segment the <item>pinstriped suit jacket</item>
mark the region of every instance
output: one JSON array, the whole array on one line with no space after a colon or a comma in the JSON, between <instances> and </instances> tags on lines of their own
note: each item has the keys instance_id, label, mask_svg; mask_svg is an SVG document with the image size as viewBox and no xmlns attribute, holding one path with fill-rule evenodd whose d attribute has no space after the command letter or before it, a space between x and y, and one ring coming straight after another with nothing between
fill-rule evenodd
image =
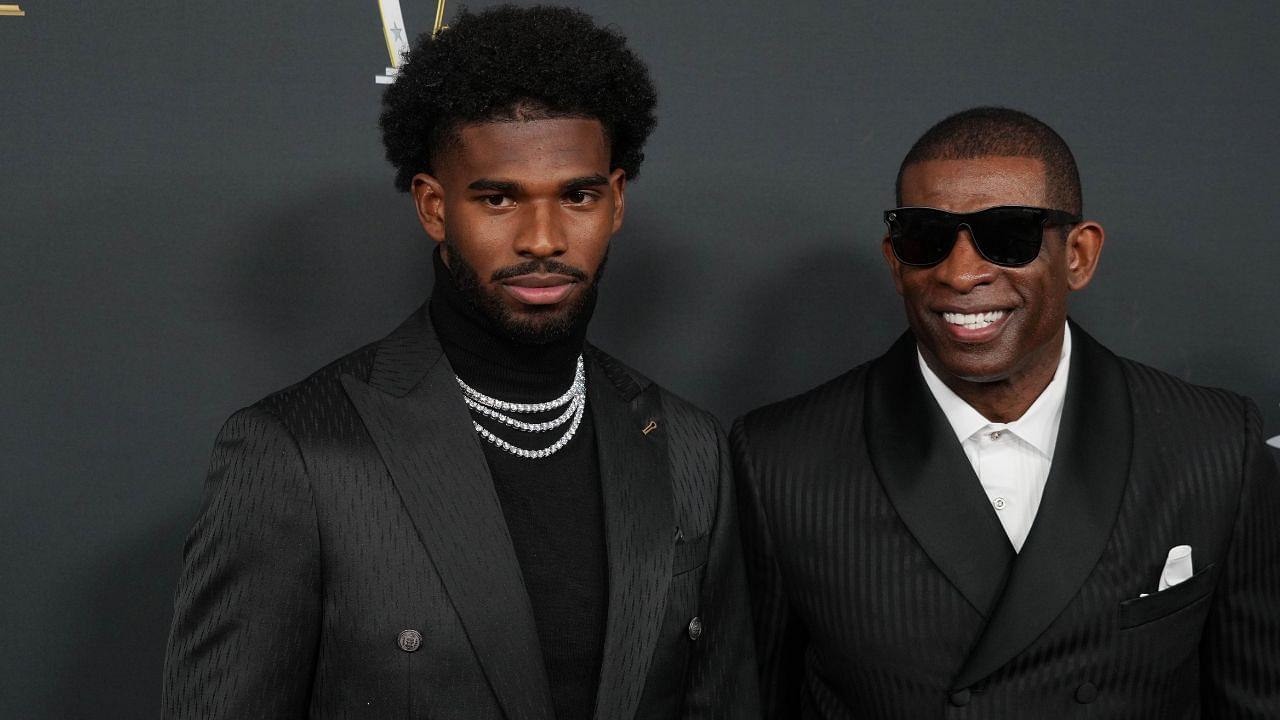
<instances>
[{"instance_id":1,"label":"pinstriped suit jacket","mask_svg":"<svg viewBox=\"0 0 1280 720\"><path fill-rule=\"evenodd\" d=\"M347 356L300 383L233 415L218 437L201 512L187 540L166 661L163 705L165 718L365 718L550 719L554 713L527 594L479 440L423 307L389 337ZM596 350L589 349L588 378L603 485L609 595L596 718L740 718L758 714L753 647L726 440L715 420ZM404 629L421 633L421 648L402 651L397 638ZM700 637L688 629L695 615L703 621Z\"/></svg>"},{"instance_id":2,"label":"pinstriped suit jacket","mask_svg":"<svg viewBox=\"0 0 1280 720\"><path fill-rule=\"evenodd\" d=\"M1015 555L954 434L920 376L910 333L899 340L887 354L799 397L752 412L735 424L733 442L767 716L773 718L1154 718L1239 717L1280 718L1280 475L1262 440L1256 407L1234 394L1192 385L1113 355L1073 324L1074 347L1067 398L1055 457L1038 516L1021 553ZM1159 594L1155 589L1169 547L1191 544L1196 575Z\"/></svg>"}]
</instances>

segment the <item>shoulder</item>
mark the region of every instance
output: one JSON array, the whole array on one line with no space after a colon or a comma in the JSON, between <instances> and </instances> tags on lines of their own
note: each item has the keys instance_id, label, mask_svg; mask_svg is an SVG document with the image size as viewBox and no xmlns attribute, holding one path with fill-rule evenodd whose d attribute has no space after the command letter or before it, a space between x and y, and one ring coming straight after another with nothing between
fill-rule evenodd
<instances>
[{"instance_id":1,"label":"shoulder","mask_svg":"<svg viewBox=\"0 0 1280 720\"><path fill-rule=\"evenodd\" d=\"M803 393L750 411L734 423L733 432L734 446L740 450L745 450L748 444L755 450L795 447L797 442L806 443L815 435L823 435L835 424L860 424L864 408L866 390L870 370L876 361L871 361L855 367Z\"/></svg>"},{"instance_id":2,"label":"shoulder","mask_svg":"<svg viewBox=\"0 0 1280 720\"><path fill-rule=\"evenodd\" d=\"M1083 393L1082 397L1090 401L1109 400L1098 396L1097 384L1100 378L1116 374L1117 370L1129 397L1135 432L1150 432L1153 427L1162 432L1195 438L1192 428L1213 443L1226 435L1242 436L1247 416L1258 413L1252 402L1240 395L1225 389L1194 384L1151 366L1116 354L1072 320L1072 377L1074 383L1078 377L1083 383L1079 388L1068 388L1068 393Z\"/></svg>"},{"instance_id":3,"label":"shoulder","mask_svg":"<svg viewBox=\"0 0 1280 720\"><path fill-rule=\"evenodd\" d=\"M1195 384L1137 361L1117 356L1125 375L1133 401L1135 414L1195 423L1230 424L1243 418L1254 402L1226 389Z\"/></svg>"},{"instance_id":4,"label":"shoulder","mask_svg":"<svg viewBox=\"0 0 1280 720\"><path fill-rule=\"evenodd\" d=\"M346 374L367 380L379 343L375 342L364 346L325 365L298 382L270 394L258 401L252 407L274 416L288 426L303 413L312 417L321 416L335 409L346 407L346 397L341 378Z\"/></svg>"},{"instance_id":5,"label":"shoulder","mask_svg":"<svg viewBox=\"0 0 1280 720\"><path fill-rule=\"evenodd\" d=\"M719 432L719 424L714 415L652 380L607 352L593 345L587 345L587 355L602 368L605 375L625 400L630 401L644 393L656 395L660 400L663 415L671 427L691 431L710 432L712 441Z\"/></svg>"},{"instance_id":6,"label":"shoulder","mask_svg":"<svg viewBox=\"0 0 1280 720\"><path fill-rule=\"evenodd\" d=\"M1252 401L1234 392L1225 389L1194 384L1143 363L1117 356L1129 388L1133 409L1136 429L1142 430L1144 426L1157 426L1171 431L1178 428L1195 429L1185 434L1191 439L1198 435L1213 444L1229 438L1242 438L1250 432L1260 432L1257 409Z\"/></svg>"},{"instance_id":7,"label":"shoulder","mask_svg":"<svg viewBox=\"0 0 1280 720\"><path fill-rule=\"evenodd\" d=\"M375 342L362 347L325 365L301 380L269 394L234 414L224 423L219 442L248 433L266 433L287 439L304 458L317 442L323 445L337 440L346 441L363 437L362 425L356 421L356 412L343 387L342 378L349 375L364 380L368 378L379 344Z\"/></svg>"}]
</instances>

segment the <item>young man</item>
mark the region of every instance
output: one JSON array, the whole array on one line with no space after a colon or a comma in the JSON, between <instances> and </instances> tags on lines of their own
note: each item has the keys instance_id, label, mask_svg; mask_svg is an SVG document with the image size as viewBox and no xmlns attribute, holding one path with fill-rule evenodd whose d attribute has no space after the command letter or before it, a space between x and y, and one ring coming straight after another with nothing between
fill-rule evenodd
<instances>
[{"instance_id":1,"label":"young man","mask_svg":"<svg viewBox=\"0 0 1280 720\"><path fill-rule=\"evenodd\" d=\"M1079 178L1070 150L1052 128L1016 110L977 108L945 119L917 141L899 170L898 208L887 211L883 253L905 307L910 330L881 357L796 398L755 411L735 425L734 436L767 716L774 718L1115 718L1280 717L1280 476L1261 439L1259 415L1252 403L1231 393L1194 386L1111 353L1067 319L1067 296L1090 283L1102 248L1103 228L1083 218Z\"/></svg>"},{"instance_id":2,"label":"young man","mask_svg":"<svg viewBox=\"0 0 1280 720\"><path fill-rule=\"evenodd\" d=\"M715 420L584 341L611 237L622 224L626 184L638 175L644 141L653 127L654 91L645 68L617 35L574 10L504 7L463 16L434 40L424 36L384 98L383 139L400 189L411 192L421 224L437 248L433 297L395 332L231 417L218 439L200 516L188 540L166 665L165 716L174 718L419 717L467 719L749 717L756 713L754 659L726 444Z\"/></svg>"}]
</instances>

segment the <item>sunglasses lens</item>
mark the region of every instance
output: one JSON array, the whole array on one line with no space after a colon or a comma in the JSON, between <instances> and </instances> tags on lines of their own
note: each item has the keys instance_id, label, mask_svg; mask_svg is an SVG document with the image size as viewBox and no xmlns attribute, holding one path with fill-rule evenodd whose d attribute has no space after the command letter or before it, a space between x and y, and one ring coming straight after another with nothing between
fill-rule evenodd
<instances>
[{"instance_id":1,"label":"sunglasses lens","mask_svg":"<svg viewBox=\"0 0 1280 720\"><path fill-rule=\"evenodd\" d=\"M956 238L955 225L947 213L921 208L910 208L889 213L887 219L890 231L890 238L895 254L900 261L909 265L930 265L938 263L948 255Z\"/></svg>"},{"instance_id":2,"label":"sunglasses lens","mask_svg":"<svg viewBox=\"0 0 1280 720\"><path fill-rule=\"evenodd\" d=\"M993 263L1006 266L1020 266L1030 263L1038 256L1042 240L1044 227L1044 212L1034 208L1003 207L977 213L971 217L970 224L977 245L981 253Z\"/></svg>"},{"instance_id":3,"label":"sunglasses lens","mask_svg":"<svg viewBox=\"0 0 1280 720\"><path fill-rule=\"evenodd\" d=\"M955 214L931 208L901 208L886 212L885 218L889 228L891 242L897 259L906 265L929 266L943 261L951 251L962 227L969 230L980 253L987 260L998 265L1015 267L1031 263L1039 255L1046 219L1051 217L1050 212L1040 208L1013 206L1000 206L969 214Z\"/></svg>"}]
</instances>

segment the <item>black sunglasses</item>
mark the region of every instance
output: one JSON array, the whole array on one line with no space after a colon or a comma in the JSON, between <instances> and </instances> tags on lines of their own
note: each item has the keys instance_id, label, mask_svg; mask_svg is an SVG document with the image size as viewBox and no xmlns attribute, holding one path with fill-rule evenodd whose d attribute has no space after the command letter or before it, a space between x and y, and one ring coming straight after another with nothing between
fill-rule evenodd
<instances>
[{"instance_id":1,"label":"black sunglasses","mask_svg":"<svg viewBox=\"0 0 1280 720\"><path fill-rule=\"evenodd\" d=\"M979 253L988 261L1000 266L1015 267L1028 264L1038 256L1045 227L1071 225L1081 222L1081 217L1064 211L1026 206L997 206L971 213L953 213L928 207L906 207L885 211L884 216L894 254L901 263L912 266L931 266L941 262L949 255L957 239L960 228L967 228Z\"/></svg>"}]
</instances>

